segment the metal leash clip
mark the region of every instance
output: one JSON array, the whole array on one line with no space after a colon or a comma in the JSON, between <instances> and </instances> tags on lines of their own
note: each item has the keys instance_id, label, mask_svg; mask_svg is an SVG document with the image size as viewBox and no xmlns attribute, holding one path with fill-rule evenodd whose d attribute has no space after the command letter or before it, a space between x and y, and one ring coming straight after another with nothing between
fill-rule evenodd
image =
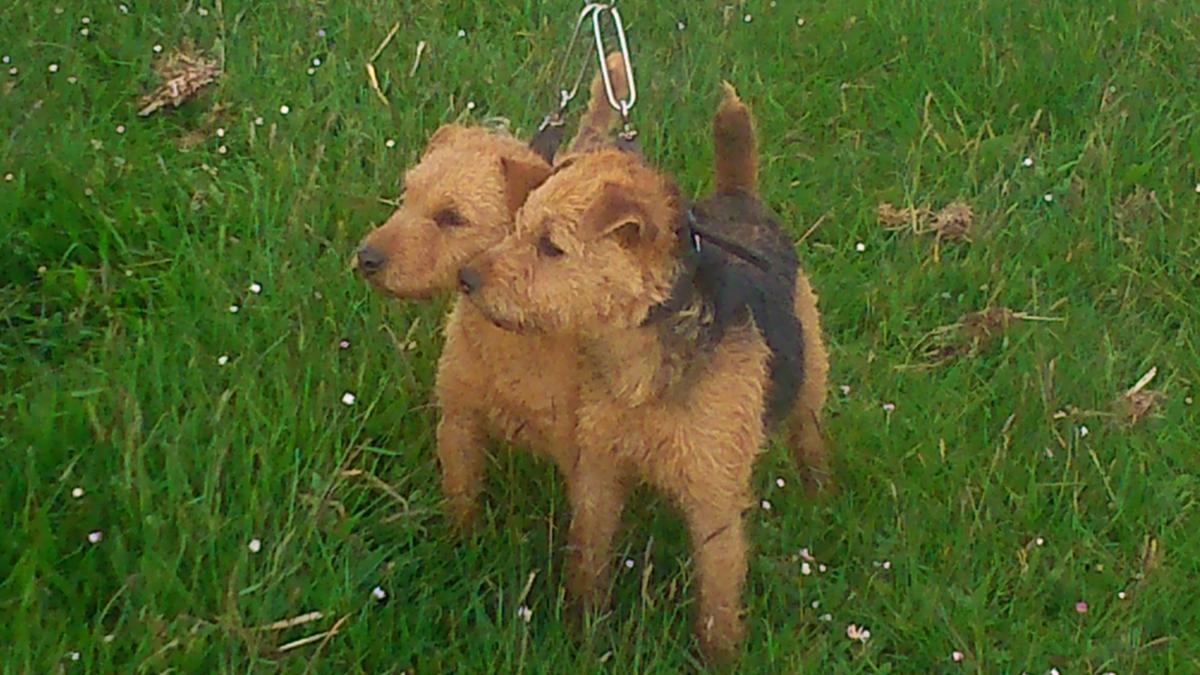
<instances>
[{"instance_id":1,"label":"metal leash clip","mask_svg":"<svg viewBox=\"0 0 1200 675\"><path fill-rule=\"evenodd\" d=\"M632 61L621 16L615 4L598 5L595 11L591 14L595 44L601 74L609 104L621 115L623 126L621 137L625 142L632 142L636 137L637 133L629 119L629 114L637 99L637 94L632 65ZM609 14L623 61L628 92L625 98L618 99L606 63L607 50L604 41L601 20L603 14Z\"/></svg>"},{"instance_id":2,"label":"metal leash clip","mask_svg":"<svg viewBox=\"0 0 1200 675\"><path fill-rule=\"evenodd\" d=\"M557 93L557 109L547 115L538 130L543 130L550 126L562 126L565 122L563 116L571 100L575 98L586 73L587 65L586 58L582 63L578 74L569 89L562 86L568 66L575 54L580 34L585 23L590 17L594 19L595 15L609 7L602 3L589 2L584 7L578 17L570 42L560 61L554 82L559 86Z\"/></svg>"},{"instance_id":3,"label":"metal leash clip","mask_svg":"<svg viewBox=\"0 0 1200 675\"><path fill-rule=\"evenodd\" d=\"M565 85L564 77L575 53L580 34L586 21L605 7L602 3L587 2L579 15L570 42L559 63L554 82L556 89L556 106L544 119L529 144L531 149L547 162L552 163L561 143L564 131L565 121L564 114L570 102L577 94L586 72L588 60L584 57L578 74L568 90Z\"/></svg>"}]
</instances>

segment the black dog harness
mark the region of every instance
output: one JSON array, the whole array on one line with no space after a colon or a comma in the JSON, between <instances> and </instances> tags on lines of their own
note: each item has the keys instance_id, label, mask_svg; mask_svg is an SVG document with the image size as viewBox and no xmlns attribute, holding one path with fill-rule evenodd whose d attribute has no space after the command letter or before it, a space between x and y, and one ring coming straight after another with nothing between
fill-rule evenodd
<instances>
[{"instance_id":1,"label":"black dog harness","mask_svg":"<svg viewBox=\"0 0 1200 675\"><path fill-rule=\"evenodd\" d=\"M696 285L696 276L699 271L704 242L708 241L725 251L753 265L765 274L771 271L771 263L761 254L737 242L710 231L700 225L693 208L689 207L684 214L684 222L676 231L678 239L678 255L683 264L683 269L677 278L667 299L653 307L642 322L643 326L657 323L682 310L691 301Z\"/></svg>"}]
</instances>

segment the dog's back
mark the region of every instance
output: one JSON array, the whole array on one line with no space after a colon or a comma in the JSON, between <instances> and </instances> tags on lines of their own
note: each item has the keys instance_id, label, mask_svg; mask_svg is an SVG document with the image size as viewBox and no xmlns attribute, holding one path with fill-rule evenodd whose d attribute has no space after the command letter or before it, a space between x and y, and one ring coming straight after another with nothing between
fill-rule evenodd
<instances>
[{"instance_id":1,"label":"dog's back","mask_svg":"<svg viewBox=\"0 0 1200 675\"><path fill-rule=\"evenodd\" d=\"M761 255L768 266L765 270L715 246L707 246L702 251L696 282L698 289L711 300L717 333L723 333L724 327L752 316L770 351L770 385L765 413L767 425L772 426L786 417L793 404L804 377L802 356L804 345L800 324L793 309L797 261L789 241L778 242L781 229L752 197L718 195L695 206L696 217L707 228L741 244Z\"/></svg>"},{"instance_id":2,"label":"dog's back","mask_svg":"<svg viewBox=\"0 0 1200 675\"><path fill-rule=\"evenodd\" d=\"M758 265L714 245L702 249L696 285L711 298L717 332L723 332L723 327L752 315L771 352L769 396L765 412L768 424L772 425L788 415L804 379L804 336L793 307L798 263L791 238L757 197L757 149L750 110L738 98L732 87L726 84L724 98L713 120L716 166L716 193L694 206L695 217L706 232L736 243L762 257Z\"/></svg>"}]
</instances>

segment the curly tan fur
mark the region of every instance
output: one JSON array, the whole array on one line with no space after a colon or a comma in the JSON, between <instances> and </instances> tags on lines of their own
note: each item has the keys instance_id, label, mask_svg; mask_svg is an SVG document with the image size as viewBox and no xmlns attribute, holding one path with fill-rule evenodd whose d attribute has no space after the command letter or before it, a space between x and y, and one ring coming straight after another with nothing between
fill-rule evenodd
<instances>
[{"instance_id":1,"label":"curly tan fur","mask_svg":"<svg viewBox=\"0 0 1200 675\"><path fill-rule=\"evenodd\" d=\"M681 199L672 183L628 153L607 150L591 153L552 175L530 195L518 215L515 233L471 262L469 273L475 280L468 297L496 324L530 335L576 338L583 353L577 431L578 460L566 476L571 507L569 590L587 607L603 603L611 546L631 480L642 480L662 490L679 506L688 524L698 576L695 629L704 653L721 662L733 657L743 635L741 596L748 557L742 515L751 500L750 473L764 440L763 412L768 380L769 348L752 323L735 326L712 351L697 348L694 337L706 318L698 304L687 305L668 322L645 324L653 309L670 296L674 279L680 274L676 230L683 215ZM810 346L803 357L812 375L798 399L789 425L804 448L798 454L824 466L824 450L817 423L823 403L827 367L814 297L806 277L798 275L794 303ZM721 137L725 122L749 119L742 103L728 96L715 121L719 189L755 191L756 162L741 155L753 152L753 133Z\"/></svg>"},{"instance_id":2,"label":"curly tan fur","mask_svg":"<svg viewBox=\"0 0 1200 675\"><path fill-rule=\"evenodd\" d=\"M468 302L460 301L451 309L446 328L446 342L439 360L435 394L442 415L437 430L437 452L442 471L442 487L453 523L464 530L473 523L482 481L485 442L497 438L546 456L561 467L573 466L576 454L573 439L577 402L576 347L572 339L519 335L498 328ZM434 132L418 164L405 174L405 202L386 222L367 235L361 244L382 256L387 263L366 277L380 292L402 299L426 298L455 288L459 267L512 231L514 213L530 189L550 173L551 167L518 138L479 128L447 125ZM605 96L594 96L568 149L576 154L601 146L614 121ZM624 71L619 54L607 62L614 76Z\"/></svg>"}]
</instances>

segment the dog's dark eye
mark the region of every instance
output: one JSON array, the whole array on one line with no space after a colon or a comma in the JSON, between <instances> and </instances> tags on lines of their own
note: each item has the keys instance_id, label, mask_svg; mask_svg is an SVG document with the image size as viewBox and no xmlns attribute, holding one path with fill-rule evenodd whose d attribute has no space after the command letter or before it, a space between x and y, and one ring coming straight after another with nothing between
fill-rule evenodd
<instances>
[{"instance_id":1,"label":"dog's dark eye","mask_svg":"<svg viewBox=\"0 0 1200 675\"><path fill-rule=\"evenodd\" d=\"M555 258L564 255L564 251L552 242L547 236L543 235L537 240L537 251L540 256L550 258Z\"/></svg>"},{"instance_id":2,"label":"dog's dark eye","mask_svg":"<svg viewBox=\"0 0 1200 675\"><path fill-rule=\"evenodd\" d=\"M466 221L458 211L452 208L447 208L439 211L435 214L433 219L438 226L442 228L450 228L461 227L467 224Z\"/></svg>"}]
</instances>

